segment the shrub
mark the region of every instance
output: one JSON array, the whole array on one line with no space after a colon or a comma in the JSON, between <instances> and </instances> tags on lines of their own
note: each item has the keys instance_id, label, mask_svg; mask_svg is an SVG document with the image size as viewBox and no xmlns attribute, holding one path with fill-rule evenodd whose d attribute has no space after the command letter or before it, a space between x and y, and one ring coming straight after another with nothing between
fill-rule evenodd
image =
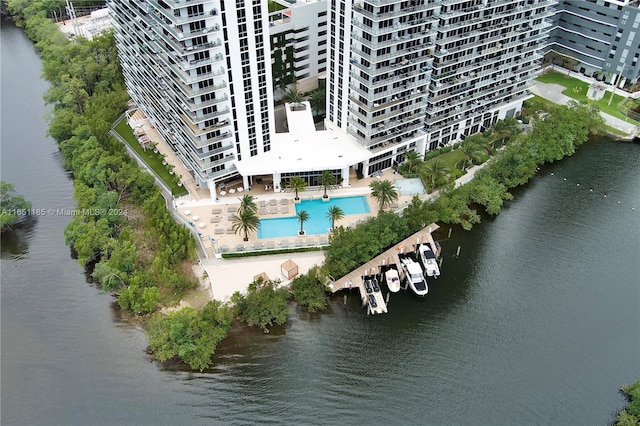
<instances>
[{"instance_id":1,"label":"shrub","mask_svg":"<svg viewBox=\"0 0 640 426\"><path fill-rule=\"evenodd\" d=\"M193 369L202 371L211 364L211 357L214 353L218 343L226 337L232 321L232 310L227 306L217 301L209 301L201 311L197 311L191 308L185 308L167 315L157 314L153 317L148 326L147 337L149 341L149 348L154 354L157 359L163 362L173 359L178 359L187 364Z\"/></svg>"},{"instance_id":2,"label":"shrub","mask_svg":"<svg viewBox=\"0 0 640 426\"><path fill-rule=\"evenodd\" d=\"M329 290L324 284L318 266L313 266L308 272L297 277L293 280L292 289L294 300L302 306L306 306L309 312L313 313L319 310L324 310L327 306L327 302L325 293Z\"/></svg>"},{"instance_id":3,"label":"shrub","mask_svg":"<svg viewBox=\"0 0 640 426\"><path fill-rule=\"evenodd\" d=\"M279 282L270 280L264 283L261 278L249 285L247 294L243 295L236 291L232 297L232 302L235 304L236 312L244 322L251 326L257 326L264 328L275 324L280 325L286 322L288 315L288 311L287 304L289 296L288 291L283 288L277 289Z\"/></svg>"}]
</instances>

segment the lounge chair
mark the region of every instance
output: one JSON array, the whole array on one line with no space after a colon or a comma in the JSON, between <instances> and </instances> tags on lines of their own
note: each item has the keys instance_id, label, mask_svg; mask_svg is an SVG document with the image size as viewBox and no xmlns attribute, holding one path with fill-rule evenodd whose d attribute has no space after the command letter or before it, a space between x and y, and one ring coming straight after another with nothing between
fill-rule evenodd
<instances>
[{"instance_id":1,"label":"lounge chair","mask_svg":"<svg viewBox=\"0 0 640 426\"><path fill-rule=\"evenodd\" d=\"M258 203L259 206L262 207L266 207L267 203L265 200L260 200Z\"/></svg>"},{"instance_id":2,"label":"lounge chair","mask_svg":"<svg viewBox=\"0 0 640 426\"><path fill-rule=\"evenodd\" d=\"M228 227L227 229L226 227L226 234L235 234L235 233L232 227Z\"/></svg>"},{"instance_id":3,"label":"lounge chair","mask_svg":"<svg viewBox=\"0 0 640 426\"><path fill-rule=\"evenodd\" d=\"M281 199L280 202L281 205L288 205L289 200L287 199Z\"/></svg>"},{"instance_id":4,"label":"lounge chair","mask_svg":"<svg viewBox=\"0 0 640 426\"><path fill-rule=\"evenodd\" d=\"M224 229L222 228L215 228L214 233L215 234L224 234Z\"/></svg>"},{"instance_id":5,"label":"lounge chair","mask_svg":"<svg viewBox=\"0 0 640 426\"><path fill-rule=\"evenodd\" d=\"M270 207L268 211L270 215L271 214L277 214L278 212L278 211L277 207Z\"/></svg>"},{"instance_id":6,"label":"lounge chair","mask_svg":"<svg viewBox=\"0 0 640 426\"><path fill-rule=\"evenodd\" d=\"M222 209L218 208L213 208L212 210L212 214L218 214L222 213Z\"/></svg>"},{"instance_id":7,"label":"lounge chair","mask_svg":"<svg viewBox=\"0 0 640 426\"><path fill-rule=\"evenodd\" d=\"M236 213L237 209L236 207L230 206L228 207L227 208L227 212L230 213Z\"/></svg>"},{"instance_id":8,"label":"lounge chair","mask_svg":"<svg viewBox=\"0 0 640 426\"><path fill-rule=\"evenodd\" d=\"M222 220L221 219L219 216L215 216L215 217L210 218L210 222L213 223L218 223Z\"/></svg>"},{"instance_id":9,"label":"lounge chair","mask_svg":"<svg viewBox=\"0 0 640 426\"><path fill-rule=\"evenodd\" d=\"M262 215L266 215L267 213L267 208L265 207L260 207L259 210L259 214Z\"/></svg>"},{"instance_id":10,"label":"lounge chair","mask_svg":"<svg viewBox=\"0 0 640 426\"><path fill-rule=\"evenodd\" d=\"M269 205L271 206L275 206L277 205L277 201L276 199L272 199L269 201Z\"/></svg>"},{"instance_id":11,"label":"lounge chair","mask_svg":"<svg viewBox=\"0 0 640 426\"><path fill-rule=\"evenodd\" d=\"M288 207L284 207L282 208L281 208L280 212L283 214L289 214L289 210Z\"/></svg>"}]
</instances>

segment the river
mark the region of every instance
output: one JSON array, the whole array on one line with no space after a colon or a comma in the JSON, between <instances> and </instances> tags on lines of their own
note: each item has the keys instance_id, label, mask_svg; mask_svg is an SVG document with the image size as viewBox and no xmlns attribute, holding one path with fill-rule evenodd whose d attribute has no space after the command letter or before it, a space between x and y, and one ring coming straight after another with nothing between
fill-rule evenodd
<instances>
[{"instance_id":1,"label":"river","mask_svg":"<svg viewBox=\"0 0 640 426\"><path fill-rule=\"evenodd\" d=\"M286 326L268 335L241 328L219 346L214 368L203 373L172 371L148 360L143 330L118 315L111 297L90 283L65 244L62 230L70 218L62 216L43 216L2 237L1 286L1 422L8 425L165 424L503 424L607 424L625 403L617 388L640 379L639 263L640 241L640 145L594 139L571 158L543 169L496 218L486 218L469 233L454 228L450 241L441 235L444 257L443 276L433 284L426 300L419 301L406 294L392 295L387 315L367 317L353 292L344 307L341 295L332 300L330 312L312 316L294 309ZM47 137L42 96L49 85L40 79L40 62L24 33L3 21L1 39L1 175L38 208L73 208L73 184L64 170L55 142ZM453 256L460 245L460 258Z\"/></svg>"}]
</instances>

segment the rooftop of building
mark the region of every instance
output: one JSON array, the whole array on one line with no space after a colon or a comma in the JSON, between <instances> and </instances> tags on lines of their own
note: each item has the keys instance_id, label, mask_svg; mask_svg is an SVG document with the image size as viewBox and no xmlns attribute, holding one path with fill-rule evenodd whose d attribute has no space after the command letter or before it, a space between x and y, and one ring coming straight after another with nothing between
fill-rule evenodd
<instances>
[{"instance_id":1,"label":"rooftop of building","mask_svg":"<svg viewBox=\"0 0 640 426\"><path fill-rule=\"evenodd\" d=\"M94 10L89 15L78 17L75 19L61 20L57 23L59 30L65 34L69 38L76 36L81 36L90 40L94 37L112 28L112 24L107 7L102 9Z\"/></svg>"},{"instance_id":2,"label":"rooftop of building","mask_svg":"<svg viewBox=\"0 0 640 426\"><path fill-rule=\"evenodd\" d=\"M326 130L299 131L294 133L277 133L272 136L272 150L254 157L237 162L238 171L244 175L251 175L270 174L275 171L284 172L313 171L332 169L341 169L368 159L371 155L368 150L343 131L336 129L327 128Z\"/></svg>"}]
</instances>

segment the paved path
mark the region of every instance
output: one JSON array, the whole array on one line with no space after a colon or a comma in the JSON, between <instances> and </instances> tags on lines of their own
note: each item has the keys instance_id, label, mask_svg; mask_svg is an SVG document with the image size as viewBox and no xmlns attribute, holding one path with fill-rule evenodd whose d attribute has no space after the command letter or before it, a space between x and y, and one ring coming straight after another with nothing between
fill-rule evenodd
<instances>
[{"instance_id":1,"label":"paved path","mask_svg":"<svg viewBox=\"0 0 640 426\"><path fill-rule=\"evenodd\" d=\"M555 84L536 82L535 86L531 87L531 92L539 96L558 104L566 104L573 99L561 93L566 88L560 84ZM637 126L624 120L618 118L604 112L600 112L601 116L605 119L606 124L612 127L622 131L630 135L634 134L637 130Z\"/></svg>"}]
</instances>

